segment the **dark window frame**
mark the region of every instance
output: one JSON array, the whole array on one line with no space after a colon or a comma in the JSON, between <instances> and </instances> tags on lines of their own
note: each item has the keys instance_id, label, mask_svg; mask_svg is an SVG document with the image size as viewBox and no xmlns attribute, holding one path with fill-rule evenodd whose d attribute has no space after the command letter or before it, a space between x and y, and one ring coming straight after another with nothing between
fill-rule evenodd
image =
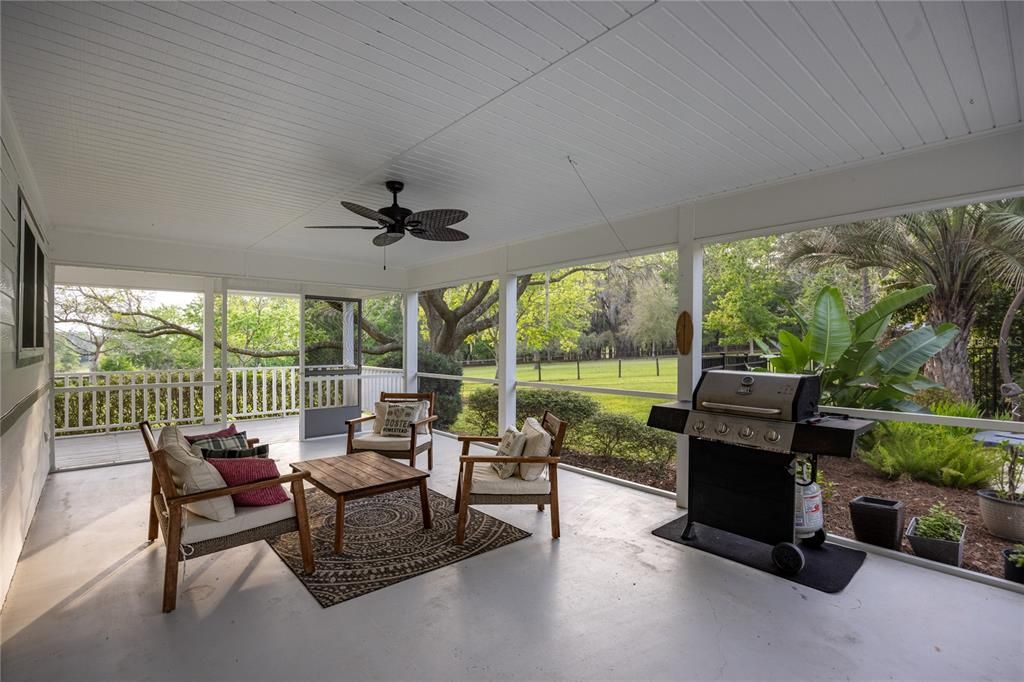
<instances>
[{"instance_id":1,"label":"dark window frame","mask_svg":"<svg viewBox=\"0 0 1024 682\"><path fill-rule=\"evenodd\" d=\"M17 251L18 257L16 338L17 342L17 365L22 366L42 361L45 354L46 324L46 256L42 248L41 230L20 186L18 192L18 215L19 241Z\"/></svg>"}]
</instances>

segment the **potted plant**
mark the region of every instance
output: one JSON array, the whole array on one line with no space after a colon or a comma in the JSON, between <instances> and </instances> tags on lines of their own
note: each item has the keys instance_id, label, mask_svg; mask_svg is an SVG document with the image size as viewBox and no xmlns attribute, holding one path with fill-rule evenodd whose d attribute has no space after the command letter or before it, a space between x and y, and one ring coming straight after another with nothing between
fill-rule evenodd
<instances>
[{"instance_id":1,"label":"potted plant","mask_svg":"<svg viewBox=\"0 0 1024 682\"><path fill-rule=\"evenodd\" d=\"M985 528L993 535L1018 542L1024 542L1024 492L1021 487L1024 482L1024 448L1003 444L1002 463L995 487L978 491L980 510Z\"/></svg>"},{"instance_id":2,"label":"potted plant","mask_svg":"<svg viewBox=\"0 0 1024 682\"><path fill-rule=\"evenodd\" d=\"M964 538L966 526L959 518L946 510L943 503L937 503L930 508L926 516L913 518L905 533L916 556L960 567L962 563Z\"/></svg>"},{"instance_id":3,"label":"potted plant","mask_svg":"<svg viewBox=\"0 0 1024 682\"><path fill-rule=\"evenodd\" d=\"M850 501L849 507L854 533L857 540L894 550L900 550L904 528L904 502L864 496L859 496Z\"/></svg>"},{"instance_id":4,"label":"potted plant","mask_svg":"<svg viewBox=\"0 0 1024 682\"><path fill-rule=\"evenodd\" d=\"M1003 550L1004 562L1004 578L1011 581L1024 584L1024 544L1018 544L1013 547Z\"/></svg>"}]
</instances>

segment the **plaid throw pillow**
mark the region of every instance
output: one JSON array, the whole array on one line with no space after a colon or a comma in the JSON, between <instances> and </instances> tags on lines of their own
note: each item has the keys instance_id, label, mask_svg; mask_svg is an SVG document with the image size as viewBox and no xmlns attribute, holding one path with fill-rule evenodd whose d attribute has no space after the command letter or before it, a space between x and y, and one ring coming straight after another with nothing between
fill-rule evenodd
<instances>
[{"instance_id":1,"label":"plaid throw pillow","mask_svg":"<svg viewBox=\"0 0 1024 682\"><path fill-rule=\"evenodd\" d=\"M240 449L247 449L246 432L241 432L234 435L220 437L212 436L197 440L192 443L193 448L198 448L201 450L217 450Z\"/></svg>"},{"instance_id":2,"label":"plaid throw pillow","mask_svg":"<svg viewBox=\"0 0 1024 682\"><path fill-rule=\"evenodd\" d=\"M218 450L206 449L200 449L204 459L209 459L216 458L220 459L253 457L266 458L269 456L269 444L262 444L252 448Z\"/></svg>"},{"instance_id":3,"label":"plaid throw pillow","mask_svg":"<svg viewBox=\"0 0 1024 682\"><path fill-rule=\"evenodd\" d=\"M410 426L420 409L418 403L391 403L388 407L383 427L380 434L387 437L399 437L411 435Z\"/></svg>"}]
</instances>

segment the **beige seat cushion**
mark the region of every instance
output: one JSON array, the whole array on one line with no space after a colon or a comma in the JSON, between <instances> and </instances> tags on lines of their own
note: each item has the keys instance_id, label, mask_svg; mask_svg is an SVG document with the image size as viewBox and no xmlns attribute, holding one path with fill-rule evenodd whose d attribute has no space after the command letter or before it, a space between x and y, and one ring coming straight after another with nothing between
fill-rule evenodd
<instances>
[{"instance_id":1,"label":"beige seat cushion","mask_svg":"<svg viewBox=\"0 0 1024 682\"><path fill-rule=\"evenodd\" d=\"M281 504L257 507L238 507L233 518L223 521L215 521L188 511L183 516L181 544L188 544L226 536L290 518L296 515L294 502L290 500Z\"/></svg>"},{"instance_id":2,"label":"beige seat cushion","mask_svg":"<svg viewBox=\"0 0 1024 682\"><path fill-rule=\"evenodd\" d=\"M530 482L517 476L502 479L494 469L485 463L475 463L471 487L472 494L484 494L507 495L525 494L533 495L550 493L550 482L545 478L539 478Z\"/></svg>"},{"instance_id":3,"label":"beige seat cushion","mask_svg":"<svg viewBox=\"0 0 1024 682\"><path fill-rule=\"evenodd\" d=\"M166 461L177 491L182 494L189 494L226 487L226 483L218 471L201 457L194 454L190 446L176 425L170 425L161 431L157 445L168 454ZM225 521L235 517L235 506L230 496L224 496L185 505L186 510L214 521Z\"/></svg>"},{"instance_id":4,"label":"beige seat cushion","mask_svg":"<svg viewBox=\"0 0 1024 682\"><path fill-rule=\"evenodd\" d=\"M374 433L366 433L364 434L356 434L353 438L353 446L358 449L369 450L401 451L410 449L411 436L395 437L389 437ZM417 434L416 439L417 448L426 443L430 443L433 437L429 434Z\"/></svg>"},{"instance_id":5,"label":"beige seat cushion","mask_svg":"<svg viewBox=\"0 0 1024 682\"><path fill-rule=\"evenodd\" d=\"M550 434L544 429L536 418L530 417L524 421L523 431L526 441L521 455L525 456L544 457L550 455L553 440ZM543 463L520 463L518 473L521 478L527 481L535 481L545 473L548 465Z\"/></svg>"}]
</instances>

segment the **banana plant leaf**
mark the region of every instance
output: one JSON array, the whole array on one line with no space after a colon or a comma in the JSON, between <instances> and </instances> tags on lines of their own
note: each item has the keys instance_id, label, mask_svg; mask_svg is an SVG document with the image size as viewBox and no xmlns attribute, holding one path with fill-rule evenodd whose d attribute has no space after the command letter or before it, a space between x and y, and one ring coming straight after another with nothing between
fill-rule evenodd
<instances>
[{"instance_id":1,"label":"banana plant leaf","mask_svg":"<svg viewBox=\"0 0 1024 682\"><path fill-rule=\"evenodd\" d=\"M929 326L922 326L899 338L881 351L877 359L879 366L889 373L899 375L916 374L925 363L929 359L948 345L960 330L954 324L944 323L934 330Z\"/></svg>"},{"instance_id":2,"label":"banana plant leaf","mask_svg":"<svg viewBox=\"0 0 1024 682\"><path fill-rule=\"evenodd\" d=\"M815 304L814 311L810 326L808 344L811 358L824 365L832 365L840 358L850 345L853 339L852 329L845 311L841 294L835 287L824 287L819 295Z\"/></svg>"},{"instance_id":3,"label":"banana plant leaf","mask_svg":"<svg viewBox=\"0 0 1024 682\"><path fill-rule=\"evenodd\" d=\"M854 320L854 342L876 341L881 337L888 325L892 314L933 291L935 287L929 284L891 294L881 300Z\"/></svg>"},{"instance_id":4,"label":"banana plant leaf","mask_svg":"<svg viewBox=\"0 0 1024 682\"><path fill-rule=\"evenodd\" d=\"M853 377L873 374L877 366L876 360L881 350L871 341L864 341L851 344L838 361L835 366L837 370L847 377Z\"/></svg>"},{"instance_id":5,"label":"banana plant leaf","mask_svg":"<svg viewBox=\"0 0 1024 682\"><path fill-rule=\"evenodd\" d=\"M785 330L779 331L779 351L782 357L786 358L791 372L798 372L806 368L810 359L810 353L808 348L800 338Z\"/></svg>"}]
</instances>

